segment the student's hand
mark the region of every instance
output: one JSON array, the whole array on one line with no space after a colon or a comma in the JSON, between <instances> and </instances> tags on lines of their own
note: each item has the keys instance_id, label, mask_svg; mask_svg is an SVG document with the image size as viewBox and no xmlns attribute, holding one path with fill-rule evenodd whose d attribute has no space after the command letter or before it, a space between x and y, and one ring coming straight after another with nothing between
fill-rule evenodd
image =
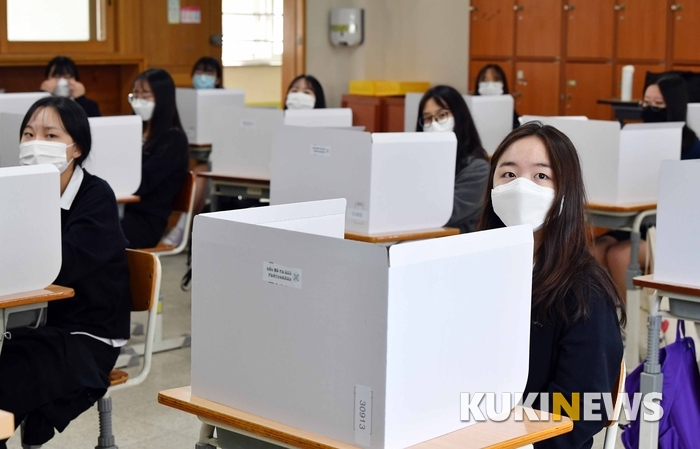
<instances>
[{"instance_id":1,"label":"student's hand","mask_svg":"<svg viewBox=\"0 0 700 449\"><path fill-rule=\"evenodd\" d=\"M50 78L44 81L43 81L40 87L40 90L46 92L53 93L58 83L58 78Z\"/></svg>"},{"instance_id":2,"label":"student's hand","mask_svg":"<svg viewBox=\"0 0 700 449\"><path fill-rule=\"evenodd\" d=\"M86 91L84 85L81 83L73 79L69 79L69 86L71 94L71 98L78 98L85 95Z\"/></svg>"}]
</instances>

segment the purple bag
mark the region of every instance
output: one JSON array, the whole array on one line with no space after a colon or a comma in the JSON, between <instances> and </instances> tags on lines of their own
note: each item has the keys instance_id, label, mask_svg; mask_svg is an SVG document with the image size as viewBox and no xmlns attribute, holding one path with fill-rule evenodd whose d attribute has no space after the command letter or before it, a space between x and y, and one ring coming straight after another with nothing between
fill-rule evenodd
<instances>
[{"instance_id":1,"label":"purple bag","mask_svg":"<svg viewBox=\"0 0 700 449\"><path fill-rule=\"evenodd\" d=\"M659 449L694 449L700 447L700 374L696 360L695 346L691 337L685 337L685 325L683 320L679 320L677 328L676 341L660 350L659 359L663 376L662 399L660 404L664 412L663 416L659 422ZM642 413L640 406L640 412L634 421L626 425L621 437L625 449L635 449L639 447L640 420ZM631 405L633 399L632 395L636 392L640 392L640 375L643 370L643 363L627 376L625 389Z\"/></svg>"}]
</instances>

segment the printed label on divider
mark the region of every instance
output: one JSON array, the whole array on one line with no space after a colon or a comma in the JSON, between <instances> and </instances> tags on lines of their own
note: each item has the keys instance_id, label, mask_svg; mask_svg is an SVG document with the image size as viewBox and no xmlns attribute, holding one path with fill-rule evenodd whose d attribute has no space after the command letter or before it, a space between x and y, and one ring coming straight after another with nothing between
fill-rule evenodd
<instances>
[{"instance_id":1,"label":"printed label on divider","mask_svg":"<svg viewBox=\"0 0 700 449\"><path fill-rule=\"evenodd\" d=\"M331 153L331 148L328 146L313 144L311 147L311 154L317 156L321 156L330 157Z\"/></svg>"},{"instance_id":2,"label":"printed label on divider","mask_svg":"<svg viewBox=\"0 0 700 449\"><path fill-rule=\"evenodd\" d=\"M355 443L363 446L370 447L371 443L372 423L372 389L366 386L355 385L354 424Z\"/></svg>"},{"instance_id":3,"label":"printed label on divider","mask_svg":"<svg viewBox=\"0 0 700 449\"><path fill-rule=\"evenodd\" d=\"M242 119L240 122L240 126L243 127L250 128L254 128L256 125L256 121L252 119Z\"/></svg>"},{"instance_id":4,"label":"printed label on divider","mask_svg":"<svg viewBox=\"0 0 700 449\"><path fill-rule=\"evenodd\" d=\"M263 281L272 284L300 289L302 288L302 270L297 268L292 268L276 264L272 262L264 262L263 267Z\"/></svg>"}]
</instances>

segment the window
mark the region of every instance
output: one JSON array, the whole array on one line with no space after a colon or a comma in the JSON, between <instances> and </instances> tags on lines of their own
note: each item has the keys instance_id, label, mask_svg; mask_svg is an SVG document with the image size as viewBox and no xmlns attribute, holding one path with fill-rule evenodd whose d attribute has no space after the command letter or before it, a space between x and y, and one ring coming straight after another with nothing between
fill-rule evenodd
<instances>
[{"instance_id":1,"label":"window","mask_svg":"<svg viewBox=\"0 0 700 449\"><path fill-rule=\"evenodd\" d=\"M65 0L57 1L35 0L7 0L7 41L12 42L84 42L92 40L105 41L105 9L104 0Z\"/></svg>"},{"instance_id":2,"label":"window","mask_svg":"<svg viewBox=\"0 0 700 449\"><path fill-rule=\"evenodd\" d=\"M222 60L224 66L267 65L281 65L283 49L283 0L222 0L222 29L223 33Z\"/></svg>"}]
</instances>

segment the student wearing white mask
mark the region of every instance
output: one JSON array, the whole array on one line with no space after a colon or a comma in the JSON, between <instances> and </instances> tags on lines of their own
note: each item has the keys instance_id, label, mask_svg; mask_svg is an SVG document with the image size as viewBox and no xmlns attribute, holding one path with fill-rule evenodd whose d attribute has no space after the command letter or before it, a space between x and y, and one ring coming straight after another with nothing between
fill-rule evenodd
<instances>
[{"instance_id":1,"label":"student wearing white mask","mask_svg":"<svg viewBox=\"0 0 700 449\"><path fill-rule=\"evenodd\" d=\"M484 230L517 225L531 225L534 231L534 246L529 373L524 393L544 393L549 395L549 404L553 404L553 394L561 393L568 403L572 403L572 393L611 393L615 387L623 354L621 327L625 321L624 305L610 276L595 259L586 229L585 216L585 192L579 158L571 141L557 129L537 122L530 122L511 132L499 146L493 156L479 229ZM602 416L600 420L575 421L573 431L561 436L535 444L536 449L561 448L592 448L593 436L602 429L606 420L605 407L601 399L599 403ZM536 409L547 409L538 399L528 405ZM584 400L580 400L580 416L583 416Z\"/></svg>"},{"instance_id":2,"label":"student wearing white mask","mask_svg":"<svg viewBox=\"0 0 700 449\"><path fill-rule=\"evenodd\" d=\"M498 64L486 64L479 72L476 78L475 83L476 88L474 94L486 96L491 95L500 95L509 94L509 90L506 75L503 69ZM519 117L516 110L513 111L513 130L519 126Z\"/></svg>"},{"instance_id":3,"label":"student wearing white mask","mask_svg":"<svg viewBox=\"0 0 700 449\"><path fill-rule=\"evenodd\" d=\"M55 429L62 432L67 425L104 395L109 385L109 375L115 364L121 348L129 337L131 300L128 269L125 250L126 240L120 226L115 195L107 183L81 167L91 150L90 126L85 111L75 102L63 97L47 97L37 101L26 114L20 129L20 161L21 165L52 164L60 170L60 192L62 251L62 266L54 283L75 289L75 297L49 303L46 325L41 327L13 329L4 341L0 358L0 408L14 413L16 427L24 421L24 447L43 445L53 437ZM0 449L6 445L0 440Z\"/></svg>"},{"instance_id":4,"label":"student wearing white mask","mask_svg":"<svg viewBox=\"0 0 700 449\"><path fill-rule=\"evenodd\" d=\"M287 92L284 109L319 109L326 108L326 103L323 89L319 81L311 75L304 74L298 76L291 82Z\"/></svg>"},{"instance_id":5,"label":"student wearing white mask","mask_svg":"<svg viewBox=\"0 0 700 449\"><path fill-rule=\"evenodd\" d=\"M462 233L474 231L478 221L482 206L489 168L488 156L482 146L481 141L469 110L462 95L452 87L446 86L435 86L425 93L419 105L419 113L416 132L454 132L457 139L457 147L454 202L452 215L446 226L459 228Z\"/></svg>"},{"instance_id":6,"label":"student wearing white mask","mask_svg":"<svg viewBox=\"0 0 700 449\"><path fill-rule=\"evenodd\" d=\"M143 143L141 184L135 195L140 196L140 202L125 205L122 227L129 242L129 248L146 248L155 247L163 236L175 199L187 175L189 162L189 151L188 142L179 118L175 97L175 85L171 76L163 69L150 69L136 76L129 99L134 112L143 119Z\"/></svg>"},{"instance_id":7,"label":"student wearing white mask","mask_svg":"<svg viewBox=\"0 0 700 449\"><path fill-rule=\"evenodd\" d=\"M45 79L40 86L40 90L48 92L56 96L67 97L72 99L81 106L89 117L97 117L101 116L98 104L94 101L86 97L86 88L79 80L78 68L73 60L64 56L57 56L48 63L45 70Z\"/></svg>"},{"instance_id":8,"label":"student wearing white mask","mask_svg":"<svg viewBox=\"0 0 700 449\"><path fill-rule=\"evenodd\" d=\"M223 88L223 74L221 65L218 60L212 57L201 57L194 65L192 69L192 81L194 89L204 89Z\"/></svg>"}]
</instances>

